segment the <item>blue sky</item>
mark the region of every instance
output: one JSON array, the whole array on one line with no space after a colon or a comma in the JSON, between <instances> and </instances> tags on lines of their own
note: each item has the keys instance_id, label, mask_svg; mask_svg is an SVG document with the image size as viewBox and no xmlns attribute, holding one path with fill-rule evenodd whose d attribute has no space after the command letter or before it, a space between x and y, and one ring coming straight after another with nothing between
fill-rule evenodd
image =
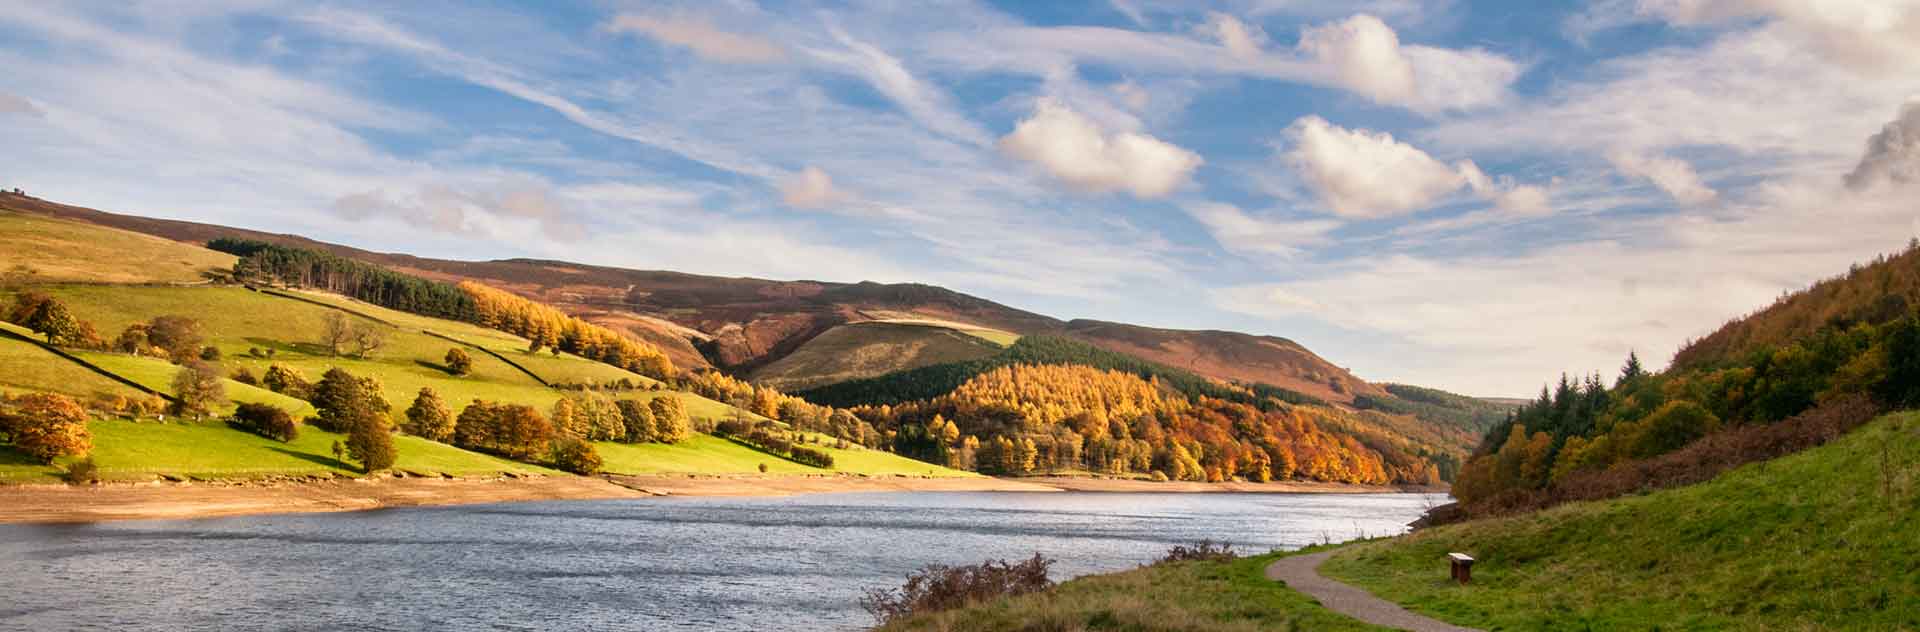
<instances>
[{"instance_id":1,"label":"blue sky","mask_svg":"<svg viewBox=\"0 0 1920 632\"><path fill-rule=\"evenodd\" d=\"M766 2L386 3L207 0L157 3L11 3L0 16L0 185L102 209L295 233L372 249L466 259L529 256L640 268L773 278L930 282L1050 315L1286 335L1368 379L1412 382L1483 395L1526 395L1561 372L1612 371L1631 349L1658 366L1686 339L1914 237L1919 159L1920 0L1603 0L1598 2L1226 1L811 3Z\"/></svg>"}]
</instances>

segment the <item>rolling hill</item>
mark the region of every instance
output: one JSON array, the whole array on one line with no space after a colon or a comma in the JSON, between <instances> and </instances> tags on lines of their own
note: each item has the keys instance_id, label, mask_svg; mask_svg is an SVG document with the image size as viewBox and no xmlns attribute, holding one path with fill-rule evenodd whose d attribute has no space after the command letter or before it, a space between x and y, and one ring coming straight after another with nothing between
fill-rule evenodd
<instances>
[{"instance_id":1,"label":"rolling hill","mask_svg":"<svg viewBox=\"0 0 1920 632\"><path fill-rule=\"evenodd\" d=\"M1050 335L1070 338L1217 379L1271 384L1333 402L1350 403L1357 394L1385 395L1384 391L1287 339L1227 332L1160 329L1089 320L1063 321L931 285L794 281L717 277L666 271L643 271L543 260L450 261L372 252L293 236L189 222L122 215L7 194L0 195L0 209L78 221L196 244L223 237L259 240L320 250L428 278L447 281L474 280L559 307L596 323L624 329L662 349L679 367L712 367L789 384L818 384L835 374L865 374L879 367L857 368L807 360L811 353L763 374L760 370L804 349L810 341L844 324L874 321L917 321L962 332L1004 331L1003 345L1015 336ZM900 331L889 328L846 329L828 340L829 348L860 347L857 334L874 333L882 350ZM887 366L894 371L947 361L951 355L933 352ZM806 366L822 372L808 375Z\"/></svg>"}]
</instances>

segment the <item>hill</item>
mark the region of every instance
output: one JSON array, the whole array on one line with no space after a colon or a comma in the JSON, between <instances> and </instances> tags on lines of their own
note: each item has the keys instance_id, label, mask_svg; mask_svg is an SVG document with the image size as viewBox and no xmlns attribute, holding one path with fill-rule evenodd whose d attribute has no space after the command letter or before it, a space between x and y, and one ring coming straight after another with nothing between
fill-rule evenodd
<instances>
[{"instance_id":1,"label":"hill","mask_svg":"<svg viewBox=\"0 0 1920 632\"><path fill-rule=\"evenodd\" d=\"M1810 336L1823 329L1845 330L1857 325L1881 325L1908 315L1914 307L1920 307L1920 241L1898 254L1878 257L1864 265L1855 264L1845 274L1822 280L1803 290L1784 295L1769 306L1730 321L1713 333L1684 345L1673 358L1672 368L1684 370L1714 368L1742 360L1752 353L1784 345Z\"/></svg>"},{"instance_id":2,"label":"hill","mask_svg":"<svg viewBox=\"0 0 1920 632\"><path fill-rule=\"evenodd\" d=\"M50 282L145 283L197 284L206 282L208 274L233 267L235 257L163 238L120 229L57 220L45 216L0 210L0 274L28 272L20 281Z\"/></svg>"},{"instance_id":3,"label":"hill","mask_svg":"<svg viewBox=\"0 0 1920 632\"><path fill-rule=\"evenodd\" d=\"M983 338L942 326L884 321L869 321L840 325L809 340L793 352L753 371L752 381L785 391L794 391L839 382L872 377L910 368L980 359L998 353L1002 347Z\"/></svg>"},{"instance_id":4,"label":"hill","mask_svg":"<svg viewBox=\"0 0 1920 632\"><path fill-rule=\"evenodd\" d=\"M1912 537L1911 525L1920 518L1920 414L1888 415L1831 444L1772 461L1748 465L1703 484L1636 497L1568 505L1537 513L1423 530L1407 536L1344 547L1322 571L1443 621L1488 629L1920 629L1920 538ZM1460 550L1476 556L1472 586L1462 588L1439 582L1442 555Z\"/></svg>"},{"instance_id":5,"label":"hill","mask_svg":"<svg viewBox=\"0 0 1920 632\"><path fill-rule=\"evenodd\" d=\"M293 236L189 222L123 215L0 193L0 209L57 217L192 243L204 243L221 237L258 240L320 250L405 273L446 281L474 280L550 304L599 324L622 328L662 349L679 367L716 367L744 376L800 350L807 342L841 325L858 322L915 320L945 323L959 331L997 330L1012 335L1052 335L1071 338L1218 379L1272 384L1330 401L1348 403L1356 393L1382 394L1380 390L1289 340L1225 332L1158 329L1095 321L1062 321L931 285L794 281L715 277L665 271L641 271L546 260L449 261L373 252ZM779 379L818 382L820 378L784 370ZM845 333L885 332L876 328Z\"/></svg>"}]
</instances>

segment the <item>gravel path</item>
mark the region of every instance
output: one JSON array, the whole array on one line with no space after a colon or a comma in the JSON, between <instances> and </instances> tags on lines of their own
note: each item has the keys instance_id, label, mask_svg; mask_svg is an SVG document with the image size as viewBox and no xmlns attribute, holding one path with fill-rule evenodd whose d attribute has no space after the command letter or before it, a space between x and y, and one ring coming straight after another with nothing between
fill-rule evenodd
<instances>
[{"instance_id":1,"label":"gravel path","mask_svg":"<svg viewBox=\"0 0 1920 632\"><path fill-rule=\"evenodd\" d=\"M1364 590L1321 576L1317 569L1333 552L1329 551L1314 554L1291 556L1279 559L1267 567L1265 574L1268 579L1283 582L1289 587L1312 596L1327 608L1371 624L1419 632L1478 632L1474 629L1453 625L1407 611L1398 605L1374 596Z\"/></svg>"}]
</instances>

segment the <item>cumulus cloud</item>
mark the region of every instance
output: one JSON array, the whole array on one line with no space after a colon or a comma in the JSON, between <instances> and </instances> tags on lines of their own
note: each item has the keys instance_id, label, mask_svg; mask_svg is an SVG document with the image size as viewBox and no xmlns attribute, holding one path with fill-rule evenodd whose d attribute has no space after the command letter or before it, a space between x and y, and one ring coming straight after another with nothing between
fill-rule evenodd
<instances>
[{"instance_id":1,"label":"cumulus cloud","mask_svg":"<svg viewBox=\"0 0 1920 632\"><path fill-rule=\"evenodd\" d=\"M783 201L790 206L801 208L820 208L837 202L845 198L845 194L836 188L829 174L817 167L810 166L784 180L779 187Z\"/></svg>"},{"instance_id":2,"label":"cumulus cloud","mask_svg":"<svg viewBox=\"0 0 1920 632\"><path fill-rule=\"evenodd\" d=\"M22 97L5 93L0 93L0 114L22 114L37 117L44 116L44 112L32 102Z\"/></svg>"},{"instance_id":3,"label":"cumulus cloud","mask_svg":"<svg viewBox=\"0 0 1920 632\"><path fill-rule=\"evenodd\" d=\"M1904 105L1898 117L1868 139L1866 151L1854 169L1844 177L1846 185L1855 190L1864 190L1881 183L1920 183L1920 101L1913 101Z\"/></svg>"},{"instance_id":4,"label":"cumulus cloud","mask_svg":"<svg viewBox=\"0 0 1920 632\"><path fill-rule=\"evenodd\" d=\"M1077 188L1095 192L1125 190L1140 198L1155 198L1167 195L1187 181L1193 171L1204 162L1198 154L1147 135L1134 132L1111 133L1052 97L1036 101L1034 114L1018 123L1013 131L998 142L1001 150L1012 157L1036 163L1053 176Z\"/></svg>"},{"instance_id":5,"label":"cumulus cloud","mask_svg":"<svg viewBox=\"0 0 1920 632\"><path fill-rule=\"evenodd\" d=\"M1332 220L1279 221L1254 217L1234 205L1214 202L1188 204L1184 207L1188 214L1201 223L1220 245L1232 252L1244 255L1261 255L1291 258L1299 254L1301 247L1323 242L1329 233L1340 226L1340 222Z\"/></svg>"},{"instance_id":6,"label":"cumulus cloud","mask_svg":"<svg viewBox=\"0 0 1920 632\"><path fill-rule=\"evenodd\" d=\"M1255 25L1249 25L1228 14L1215 12L1208 15L1207 31L1213 36L1235 57L1242 59L1253 59L1262 55L1262 48L1267 38L1263 30Z\"/></svg>"},{"instance_id":7,"label":"cumulus cloud","mask_svg":"<svg viewBox=\"0 0 1920 632\"><path fill-rule=\"evenodd\" d=\"M1301 54L1320 63L1333 83L1380 103L1399 105L1422 111L1461 109L1499 102L1522 70L1518 64L1501 56L1478 50L1452 50L1420 46L1403 46L1396 32L1381 20L1365 13L1341 21L1303 28L1297 47Z\"/></svg>"},{"instance_id":8,"label":"cumulus cloud","mask_svg":"<svg viewBox=\"0 0 1920 632\"><path fill-rule=\"evenodd\" d=\"M1500 210L1523 215L1537 215L1549 212L1546 190L1536 186L1515 184L1510 178L1492 178L1469 160L1451 166L1385 132L1342 128L1314 115L1297 119L1288 131L1289 146L1281 157L1334 215L1356 218L1379 218L1421 211L1466 185L1477 196L1493 202Z\"/></svg>"},{"instance_id":9,"label":"cumulus cloud","mask_svg":"<svg viewBox=\"0 0 1920 632\"><path fill-rule=\"evenodd\" d=\"M728 63L763 63L781 61L786 55L785 50L777 44L760 37L721 30L703 19L684 17L661 17L633 14L622 14L613 18L606 27L610 32L642 34L662 43L689 49L704 60Z\"/></svg>"},{"instance_id":10,"label":"cumulus cloud","mask_svg":"<svg viewBox=\"0 0 1920 632\"><path fill-rule=\"evenodd\" d=\"M1689 164L1681 160L1663 156L1646 156L1622 150L1616 150L1608 154L1608 161L1625 176L1646 179L1676 200L1684 204L1697 205L1711 202L1717 198L1717 192L1705 184Z\"/></svg>"}]
</instances>

